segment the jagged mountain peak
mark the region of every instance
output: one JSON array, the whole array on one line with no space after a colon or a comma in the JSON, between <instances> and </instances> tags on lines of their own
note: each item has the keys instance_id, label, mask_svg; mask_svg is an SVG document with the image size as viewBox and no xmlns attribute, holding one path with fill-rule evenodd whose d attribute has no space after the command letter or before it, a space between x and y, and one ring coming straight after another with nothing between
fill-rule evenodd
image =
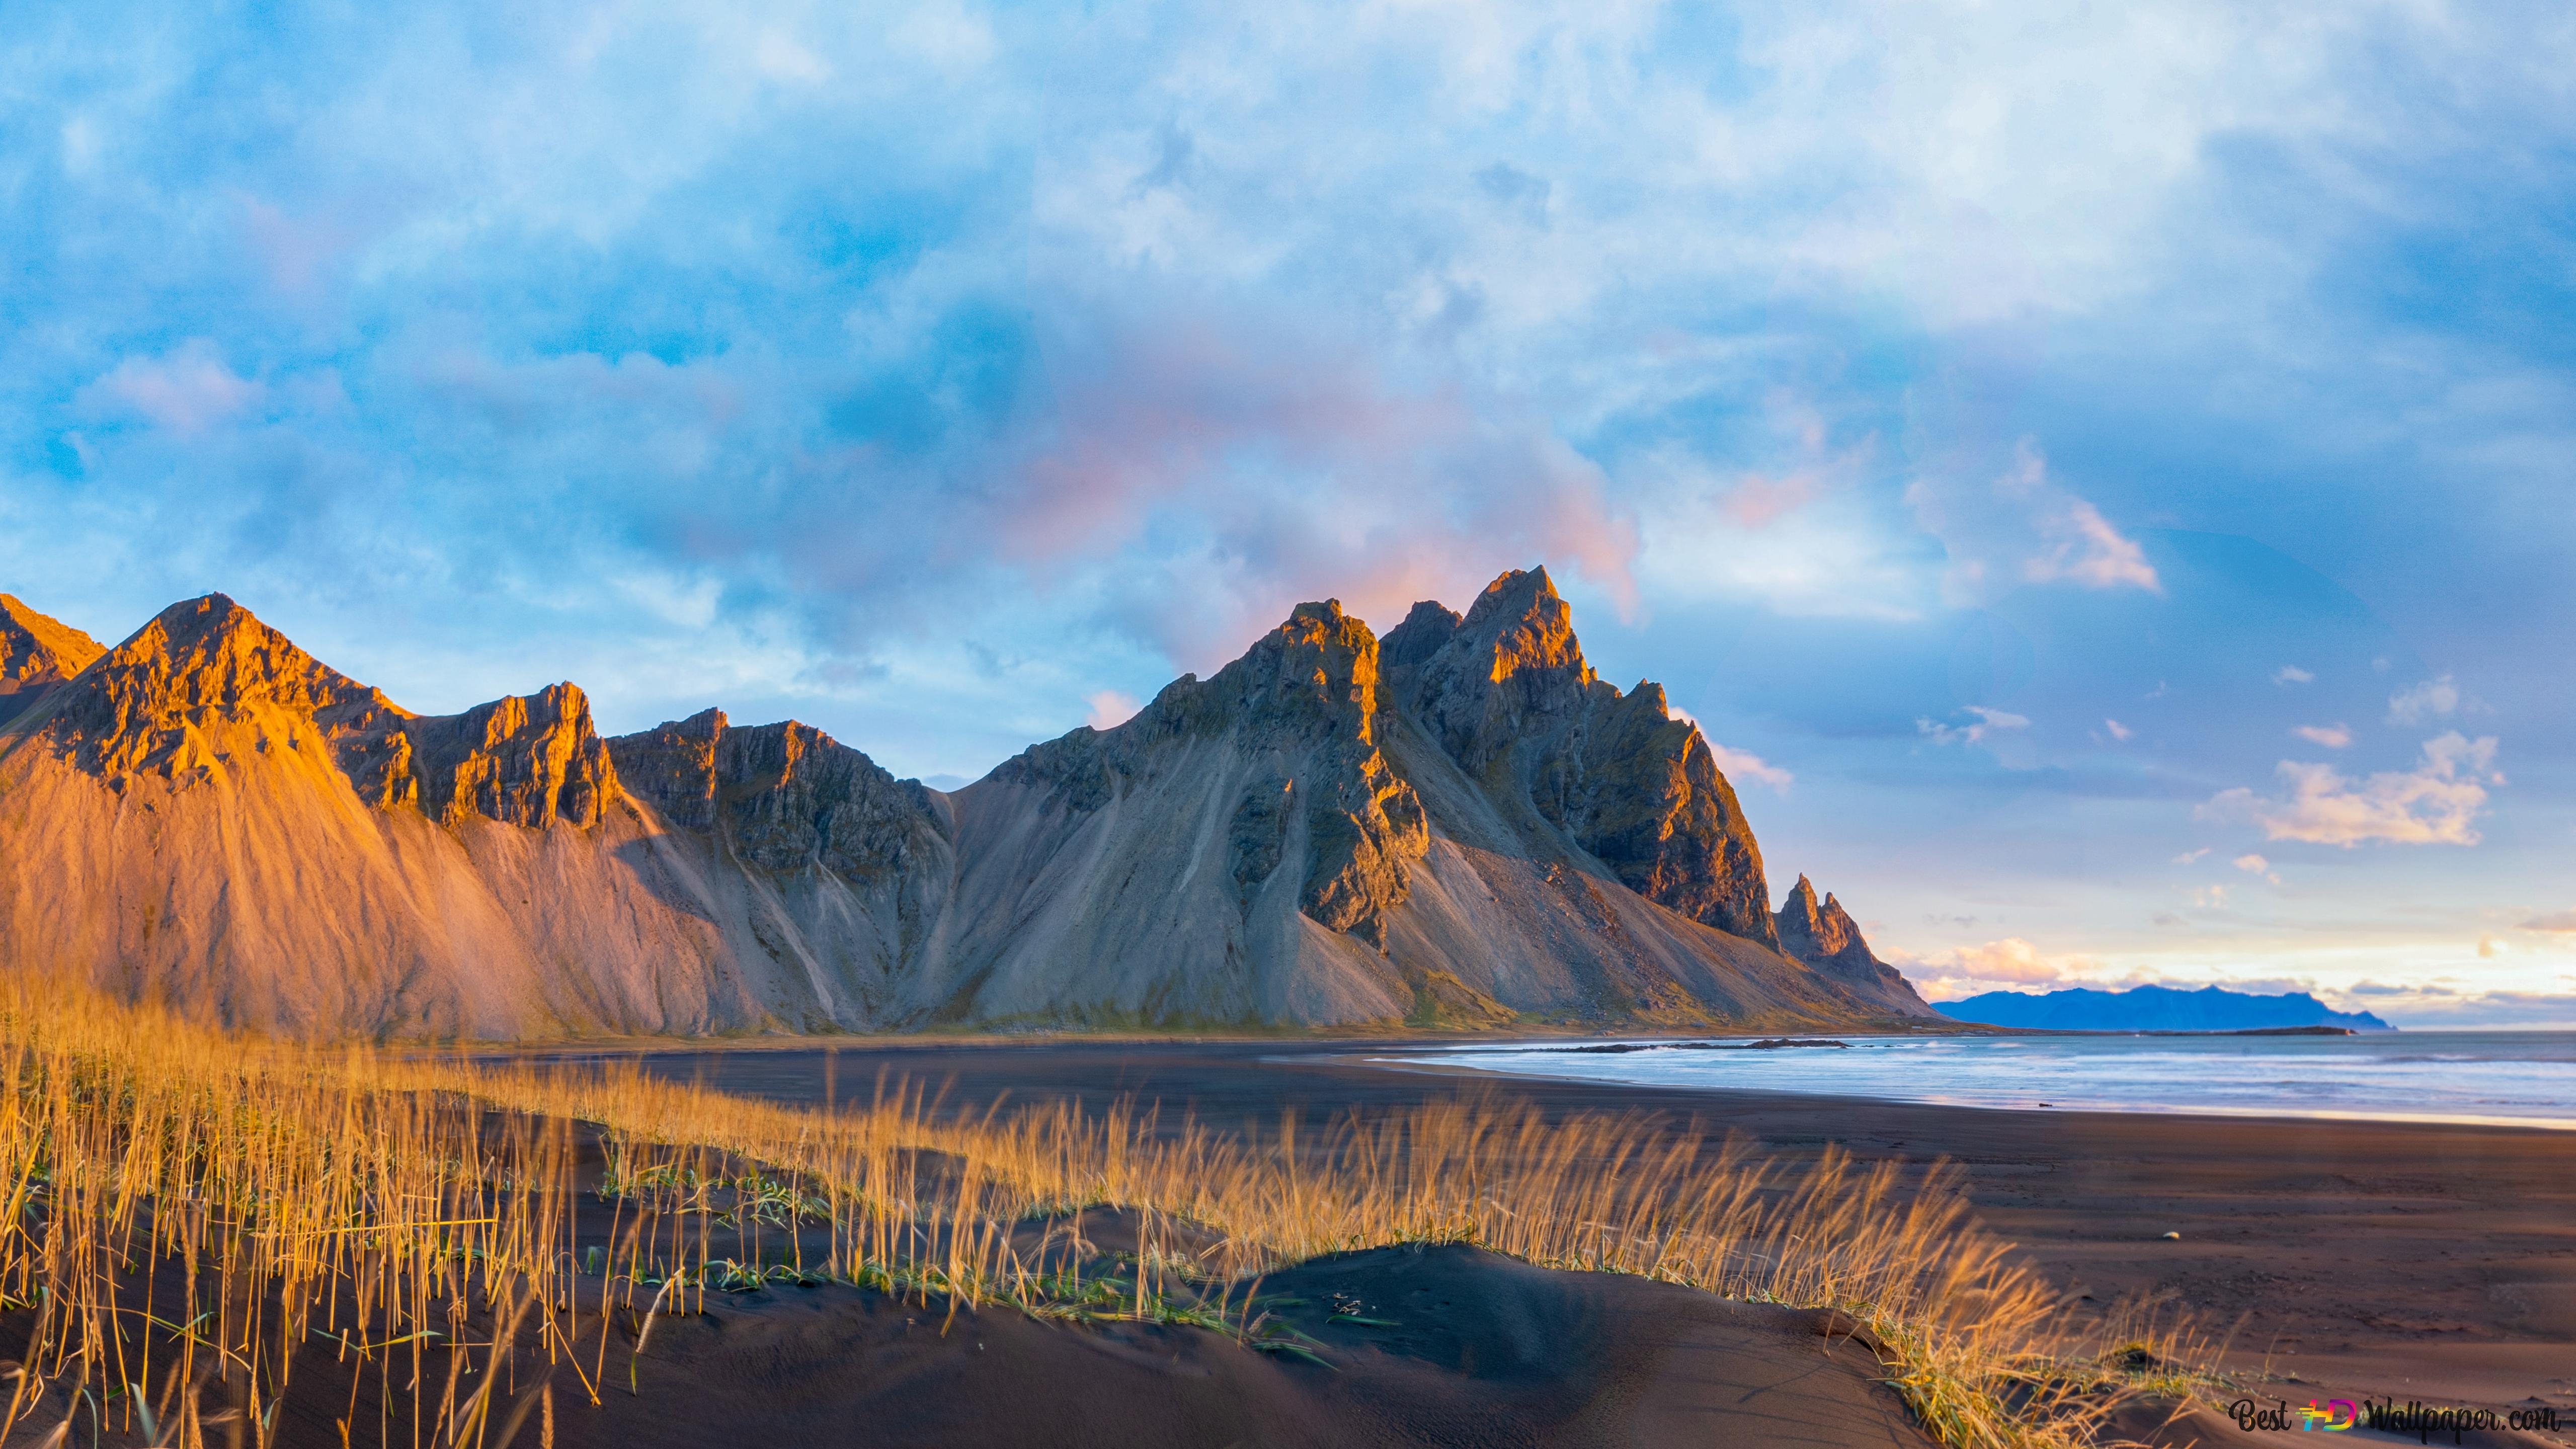
<instances>
[{"instance_id":1,"label":"jagged mountain peak","mask_svg":"<svg viewBox=\"0 0 2576 1449\"><path fill-rule=\"evenodd\" d=\"M1820 896L1803 873L1775 917L1781 950L1827 974L1846 981L1872 985L1902 981L1900 974L1875 958L1856 922L1830 892Z\"/></svg>"},{"instance_id":2,"label":"jagged mountain peak","mask_svg":"<svg viewBox=\"0 0 2576 1449\"><path fill-rule=\"evenodd\" d=\"M422 808L435 819L453 825L475 815L535 829L557 820L582 828L597 824L617 795L618 783L607 747L596 731L585 692L564 681L527 696L505 696L454 716L415 718L407 722Z\"/></svg>"},{"instance_id":3,"label":"jagged mountain peak","mask_svg":"<svg viewBox=\"0 0 2576 1449\"><path fill-rule=\"evenodd\" d=\"M1760 855L1737 798L1695 725L1672 717L1663 688L1647 680L1627 695L1599 679L1585 658L1567 605L1543 567L1505 572L1490 583L1462 618L1436 605L1418 605L1389 640L1389 652L1405 662L1391 672L1391 691L1449 757L1489 792L1518 802L1607 867L1629 889L1692 919L1770 946L1777 942Z\"/></svg>"},{"instance_id":4,"label":"jagged mountain peak","mask_svg":"<svg viewBox=\"0 0 2576 1449\"><path fill-rule=\"evenodd\" d=\"M872 880L896 871L944 841L947 825L934 793L914 780L899 781L862 752L841 743L824 731L792 719L759 726L734 726L720 709L710 708L688 718L606 741L622 787L650 804L674 825L718 835L742 862L780 874L817 866L849 879Z\"/></svg>"},{"instance_id":5,"label":"jagged mountain peak","mask_svg":"<svg viewBox=\"0 0 2576 1449\"><path fill-rule=\"evenodd\" d=\"M1479 627L1499 613L1516 618L1547 604L1563 605L1545 566L1541 564L1527 570L1507 569L1490 582L1471 606L1464 621L1468 627Z\"/></svg>"},{"instance_id":6,"label":"jagged mountain peak","mask_svg":"<svg viewBox=\"0 0 2576 1449\"><path fill-rule=\"evenodd\" d=\"M1511 570L1492 581L1468 610L1449 648L1467 647L1494 684L1529 675L1538 692L1588 689L1595 677L1572 628L1572 613L1542 566L1527 571Z\"/></svg>"},{"instance_id":7,"label":"jagged mountain peak","mask_svg":"<svg viewBox=\"0 0 2576 1449\"><path fill-rule=\"evenodd\" d=\"M104 646L84 632L33 609L12 594L0 593L0 681L25 681L42 669L52 671L56 678L67 679L107 652Z\"/></svg>"},{"instance_id":8,"label":"jagged mountain peak","mask_svg":"<svg viewBox=\"0 0 2576 1449\"><path fill-rule=\"evenodd\" d=\"M987 778L994 785L1039 787L1054 807L1076 816L1101 810L1124 795L1152 794L1182 772L1220 768L1226 802L1227 874L1236 883L1235 906L1247 911L1263 885L1282 870L1301 883L1297 908L1325 927L1383 945L1384 919L1409 893L1411 864L1427 849L1427 829L1419 799L1381 754L1380 642L1366 624L1329 599L1299 604L1286 619L1205 682L1184 674L1129 720L1105 732L1079 728L1007 761ZM1303 854L1289 848L1302 835Z\"/></svg>"},{"instance_id":9,"label":"jagged mountain peak","mask_svg":"<svg viewBox=\"0 0 2576 1449\"><path fill-rule=\"evenodd\" d=\"M1380 666L1391 675L1417 665L1437 652L1462 627L1462 616L1437 602L1428 600L1415 603L1403 622L1380 638Z\"/></svg>"},{"instance_id":10,"label":"jagged mountain peak","mask_svg":"<svg viewBox=\"0 0 2576 1449\"><path fill-rule=\"evenodd\" d=\"M224 594L215 593L171 605L87 668L65 690L61 706L47 726L55 746L118 786L138 772L205 775L222 753L206 743L203 731L220 726L252 724L265 712L275 712L281 721L330 719L344 728L373 731L403 715L381 693L326 666Z\"/></svg>"},{"instance_id":11,"label":"jagged mountain peak","mask_svg":"<svg viewBox=\"0 0 2576 1449\"><path fill-rule=\"evenodd\" d=\"M164 708L235 708L264 702L313 712L358 701L391 708L381 693L328 667L225 594L213 593L171 605L105 656L93 676L100 693L154 702Z\"/></svg>"},{"instance_id":12,"label":"jagged mountain peak","mask_svg":"<svg viewBox=\"0 0 2576 1449\"><path fill-rule=\"evenodd\" d=\"M105 654L105 647L83 632L28 607L14 596L0 593L0 724L12 720Z\"/></svg>"}]
</instances>

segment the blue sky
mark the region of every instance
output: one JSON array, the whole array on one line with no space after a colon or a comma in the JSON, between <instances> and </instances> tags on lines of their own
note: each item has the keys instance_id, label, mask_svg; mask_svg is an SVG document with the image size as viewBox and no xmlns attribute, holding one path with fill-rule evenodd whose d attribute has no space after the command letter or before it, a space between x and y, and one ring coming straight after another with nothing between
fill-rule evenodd
<instances>
[{"instance_id":1,"label":"blue sky","mask_svg":"<svg viewBox=\"0 0 2576 1449\"><path fill-rule=\"evenodd\" d=\"M1779 883L1812 874L1935 994L2066 981L2299 982L2407 1023L2576 1021L2576 570L2576 21L2562 5L1461 4L163 7L21 2L0 15L0 587L111 640L175 597L225 589L339 666L428 711L573 678L617 731L721 703L739 719L806 718L907 774L958 778L1231 657L1298 600L1332 595L1383 627L1422 596L1461 604L1503 567L1549 564L1604 675L1662 680L1725 751Z\"/></svg>"}]
</instances>

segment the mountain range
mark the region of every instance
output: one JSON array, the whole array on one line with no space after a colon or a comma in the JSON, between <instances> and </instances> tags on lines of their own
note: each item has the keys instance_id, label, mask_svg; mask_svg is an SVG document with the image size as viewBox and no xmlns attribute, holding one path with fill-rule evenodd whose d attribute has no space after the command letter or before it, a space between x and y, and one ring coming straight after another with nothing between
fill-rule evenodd
<instances>
[{"instance_id":1,"label":"mountain range","mask_svg":"<svg viewBox=\"0 0 2576 1449\"><path fill-rule=\"evenodd\" d=\"M2115 992L2075 987L2043 993L1992 992L1940 1004L1939 1011L1958 1021L2006 1027L2088 1031L2226 1031L2331 1026L2370 1031L2394 1030L2371 1012L2338 1012L2308 993L2265 994L2245 993L2212 986L2194 990L2146 986Z\"/></svg>"},{"instance_id":2,"label":"mountain range","mask_svg":"<svg viewBox=\"0 0 2576 1449\"><path fill-rule=\"evenodd\" d=\"M1907 982L1873 956L1848 912L1801 879L1774 913L1758 844L1706 741L1651 682L1625 692L1595 677L1544 569L1501 575L1462 614L1426 601L1381 639L1333 601L1305 604L1212 678L1180 677L1126 723L1042 742L953 793L895 778L861 752L797 721L739 727L717 708L624 737L598 735L583 691L567 682L445 716L416 714L317 660L220 593L170 606L113 650L0 594L0 945L17 962L240 1025L409 1038L537 1039L590 1034L1050 1027L1105 1029L1601 1026L1768 1029L1933 1018Z\"/></svg>"}]
</instances>

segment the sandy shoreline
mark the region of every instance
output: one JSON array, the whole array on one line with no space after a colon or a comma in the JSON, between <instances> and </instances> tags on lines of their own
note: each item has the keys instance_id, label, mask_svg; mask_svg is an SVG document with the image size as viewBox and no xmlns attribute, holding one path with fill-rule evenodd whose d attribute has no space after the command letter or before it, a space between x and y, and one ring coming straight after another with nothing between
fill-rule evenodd
<instances>
[{"instance_id":1,"label":"sandy shoreline","mask_svg":"<svg viewBox=\"0 0 2576 1449\"><path fill-rule=\"evenodd\" d=\"M925 1043L640 1052L646 1070L782 1100L866 1099L880 1073L937 1084L958 1104L1135 1098L1219 1128L1272 1125L1288 1109L1313 1119L1475 1092L1536 1104L1550 1113L1651 1111L1716 1141L1738 1132L1778 1157L1805 1159L1836 1142L1865 1160L1954 1161L1985 1221L2020 1244L2070 1297L2104 1304L2123 1295L2168 1293L2216 1326L2235 1325L2233 1362L2294 1401L2326 1391L2502 1406L2549 1404L2576 1411L2576 1133L2489 1126L1971 1108L1760 1092L1629 1086L1383 1066L1364 1060L1406 1047L1401 1038L1352 1041Z\"/></svg>"}]
</instances>

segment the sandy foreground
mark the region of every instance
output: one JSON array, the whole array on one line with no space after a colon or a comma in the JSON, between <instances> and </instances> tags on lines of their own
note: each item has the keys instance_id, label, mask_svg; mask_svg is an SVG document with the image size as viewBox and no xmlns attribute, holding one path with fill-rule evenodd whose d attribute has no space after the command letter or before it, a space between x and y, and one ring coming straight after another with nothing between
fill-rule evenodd
<instances>
[{"instance_id":1,"label":"sandy foreground","mask_svg":"<svg viewBox=\"0 0 2576 1449\"><path fill-rule=\"evenodd\" d=\"M937 1084L955 1104L1136 1100L1217 1129L1270 1126L1291 1109L1314 1121L1473 1092L1536 1103L1551 1113L1649 1111L1716 1143L1735 1132L1792 1161L1837 1142L1864 1159L1953 1160L1984 1220L2021 1244L2073 1301L2167 1293L2232 1339L2228 1362L2266 1408L2341 1397L2506 1409L2552 1406L2576 1423L2576 1133L2489 1127L1970 1109L1849 1099L1541 1081L1380 1065L1393 1043L917 1042L639 1052L647 1070L795 1103L868 1098L881 1075ZM972 1423L927 1424L881 1376L845 1373L810 1335L913 1331L810 1304L744 1314L748 1332L780 1336L775 1399L739 1405L746 1430L810 1395L847 1402L852 1389L916 1432L883 1442L1087 1442L1098 1405L1126 1443L1922 1443L1858 1345L1826 1346L1808 1316L1731 1308L1683 1290L1592 1275L1548 1273L1454 1249L1372 1254L1300 1270L1382 1307L1400 1331L1311 1325L1350 1353L1336 1371L1262 1359L1178 1332L1079 1333L981 1316L977 1354L1007 1353L1011 1378L1057 1406L1042 1436L1019 1437L1019 1397L988 1398ZM2156 1437L2175 1442L2271 1442L2206 1414ZM906 1372L926 1374L967 1351L945 1341ZM2469 1434L2469 1443L2576 1442L2562 1435ZM792 1429L781 1442L864 1442ZM1403 1301L1440 1304L1405 1317Z\"/></svg>"}]
</instances>

